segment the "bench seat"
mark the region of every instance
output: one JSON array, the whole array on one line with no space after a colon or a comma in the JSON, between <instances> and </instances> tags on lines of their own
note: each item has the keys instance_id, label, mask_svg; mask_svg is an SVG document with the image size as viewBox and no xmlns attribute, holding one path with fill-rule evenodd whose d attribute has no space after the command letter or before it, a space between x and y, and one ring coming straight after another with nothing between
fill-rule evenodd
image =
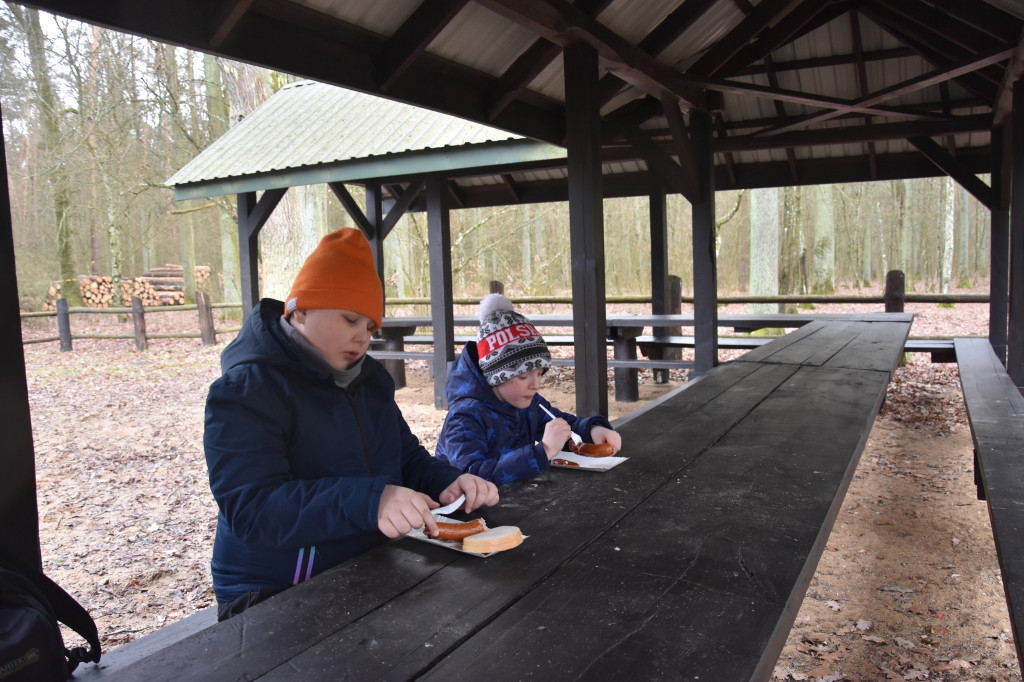
<instances>
[{"instance_id":1,"label":"bench seat","mask_svg":"<svg viewBox=\"0 0 1024 682\"><path fill-rule=\"evenodd\" d=\"M1007 373L986 338L957 338L954 343L965 405L967 409L974 444L975 478L979 488L979 499L987 500L991 524L1004 587L1018 660L1024 660L1021 639L1024 635L1024 397Z\"/></svg>"}]
</instances>

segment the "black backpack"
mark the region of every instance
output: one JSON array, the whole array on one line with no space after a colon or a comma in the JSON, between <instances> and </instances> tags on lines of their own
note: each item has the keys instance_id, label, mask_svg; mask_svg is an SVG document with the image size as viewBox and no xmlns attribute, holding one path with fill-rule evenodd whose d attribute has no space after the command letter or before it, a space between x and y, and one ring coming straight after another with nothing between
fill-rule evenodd
<instances>
[{"instance_id":1,"label":"black backpack","mask_svg":"<svg viewBox=\"0 0 1024 682\"><path fill-rule=\"evenodd\" d=\"M63 589L38 570L29 567L12 557L0 555L0 682L41 682L53 680L66 681L81 661L99 663L101 652L97 629L94 621L85 609ZM89 650L84 647L66 648L58 621L70 627L88 642Z\"/></svg>"}]
</instances>

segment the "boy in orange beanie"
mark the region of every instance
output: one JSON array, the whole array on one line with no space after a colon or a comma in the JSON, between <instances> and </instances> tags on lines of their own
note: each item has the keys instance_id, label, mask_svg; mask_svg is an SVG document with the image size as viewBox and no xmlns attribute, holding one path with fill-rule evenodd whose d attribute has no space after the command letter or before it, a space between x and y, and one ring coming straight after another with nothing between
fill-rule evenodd
<instances>
[{"instance_id":1,"label":"boy in orange beanie","mask_svg":"<svg viewBox=\"0 0 1024 682\"><path fill-rule=\"evenodd\" d=\"M252 311L238 337L225 348L221 360L223 375L212 384L207 401L204 443L211 487L220 509L211 569L221 620L376 545L421 526L436 535L436 524L430 510L466 494L465 512L498 502L496 486L432 458L411 432L394 400L394 381L377 361L366 355L371 333L379 327L383 314L383 291L369 244L358 229L345 228L325 236L300 269L285 303L265 298Z\"/></svg>"}]
</instances>

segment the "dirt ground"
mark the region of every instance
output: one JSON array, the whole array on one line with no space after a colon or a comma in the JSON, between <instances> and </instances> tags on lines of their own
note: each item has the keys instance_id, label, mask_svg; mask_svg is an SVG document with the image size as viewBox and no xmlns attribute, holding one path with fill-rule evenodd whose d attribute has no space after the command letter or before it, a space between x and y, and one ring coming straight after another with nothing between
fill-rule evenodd
<instances>
[{"instance_id":1,"label":"dirt ground","mask_svg":"<svg viewBox=\"0 0 1024 682\"><path fill-rule=\"evenodd\" d=\"M778 680L1021 680L985 505L976 499L971 444L955 366L930 364L926 355L915 355L896 375L775 672ZM77 597L96 619L106 651L211 605L209 566L216 512L207 484L202 448L203 405L208 384L219 374L218 359L224 343L204 349L196 340L159 340L145 354L131 351L131 341L77 341L74 353L59 353L54 343L25 346L36 453L41 540L45 572ZM444 415L433 408L432 388L426 368L413 365L408 372L410 387L399 391L398 399L413 429L431 451ZM930 306L919 311L914 335L984 334L976 318ZM575 403L570 372L553 369L543 393L557 405L571 410ZM655 385L648 372L642 374L641 403L609 405L613 419L684 382L684 375L675 373L669 385ZM27 321L25 337L46 334L45 323ZM174 325L155 314L148 322L151 332Z\"/></svg>"}]
</instances>

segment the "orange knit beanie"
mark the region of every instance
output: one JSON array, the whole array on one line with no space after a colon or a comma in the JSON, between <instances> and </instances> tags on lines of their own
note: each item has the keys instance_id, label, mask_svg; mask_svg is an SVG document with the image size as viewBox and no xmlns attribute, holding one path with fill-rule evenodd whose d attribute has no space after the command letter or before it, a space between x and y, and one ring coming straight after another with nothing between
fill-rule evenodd
<instances>
[{"instance_id":1,"label":"orange knit beanie","mask_svg":"<svg viewBox=\"0 0 1024 682\"><path fill-rule=\"evenodd\" d=\"M379 328L383 315L383 288L377 273L371 247L360 230L353 228L342 228L323 237L317 247L307 258L297 275L286 300L284 316L288 317L297 309L335 309L348 310L362 314L370 318L374 325L373 331Z\"/></svg>"}]
</instances>

